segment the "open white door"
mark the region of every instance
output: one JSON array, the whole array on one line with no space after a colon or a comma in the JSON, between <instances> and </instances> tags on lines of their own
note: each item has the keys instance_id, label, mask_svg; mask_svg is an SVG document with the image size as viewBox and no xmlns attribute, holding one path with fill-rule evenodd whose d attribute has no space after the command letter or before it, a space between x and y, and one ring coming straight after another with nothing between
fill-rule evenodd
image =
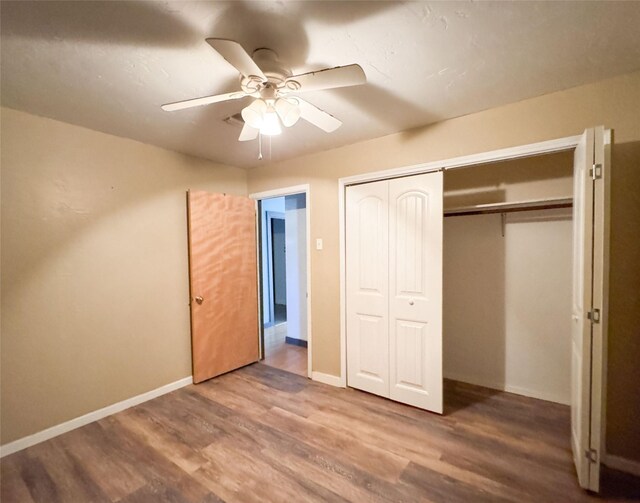
<instances>
[{"instance_id":1,"label":"open white door","mask_svg":"<svg viewBox=\"0 0 640 503\"><path fill-rule=\"evenodd\" d=\"M347 321L347 374L349 386L387 397L389 393L389 331L388 302L389 298L388 221L388 181L381 181L348 187L346 193L346 235L347 243L346 252Z\"/></svg>"},{"instance_id":2,"label":"open white door","mask_svg":"<svg viewBox=\"0 0 640 503\"><path fill-rule=\"evenodd\" d=\"M598 127L584 132L574 154L574 249L571 384L571 440L574 460L581 487L597 492L599 488L601 454L604 441L604 416L603 412L606 363L607 275L608 267L608 183L610 165L608 151L610 132Z\"/></svg>"},{"instance_id":3,"label":"open white door","mask_svg":"<svg viewBox=\"0 0 640 503\"><path fill-rule=\"evenodd\" d=\"M391 180L389 192L390 252L390 310L389 314L390 360L390 398L408 404L439 413L443 413L442 320L443 173L436 172Z\"/></svg>"}]
</instances>

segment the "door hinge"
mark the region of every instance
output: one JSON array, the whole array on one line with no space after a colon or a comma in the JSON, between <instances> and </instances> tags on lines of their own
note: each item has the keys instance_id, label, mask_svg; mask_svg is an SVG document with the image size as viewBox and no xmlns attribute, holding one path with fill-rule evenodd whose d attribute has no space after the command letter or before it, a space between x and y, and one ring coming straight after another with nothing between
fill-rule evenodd
<instances>
[{"instance_id":1,"label":"door hinge","mask_svg":"<svg viewBox=\"0 0 640 503\"><path fill-rule=\"evenodd\" d=\"M590 312L587 313L587 318L593 323L600 323L600 311L601 310L593 308Z\"/></svg>"},{"instance_id":2,"label":"door hinge","mask_svg":"<svg viewBox=\"0 0 640 503\"><path fill-rule=\"evenodd\" d=\"M590 175L593 180L601 179L602 177L602 164L597 163L599 164L593 164L593 166L590 170Z\"/></svg>"},{"instance_id":3,"label":"door hinge","mask_svg":"<svg viewBox=\"0 0 640 503\"><path fill-rule=\"evenodd\" d=\"M597 463L598 461L598 454L597 450L593 449L588 449L586 450L585 451L585 456L590 463Z\"/></svg>"}]
</instances>

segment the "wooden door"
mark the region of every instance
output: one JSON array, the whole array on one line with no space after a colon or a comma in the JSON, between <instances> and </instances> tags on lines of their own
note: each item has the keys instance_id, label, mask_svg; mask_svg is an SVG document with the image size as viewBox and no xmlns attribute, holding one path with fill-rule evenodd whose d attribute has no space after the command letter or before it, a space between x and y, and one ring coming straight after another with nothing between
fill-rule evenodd
<instances>
[{"instance_id":1,"label":"wooden door","mask_svg":"<svg viewBox=\"0 0 640 503\"><path fill-rule=\"evenodd\" d=\"M574 155L574 188L573 221L574 256L572 318L571 385L571 442L575 466L581 487L595 491L599 491L600 467L600 457L603 450L603 396L606 368L606 319L608 240L608 184L610 163L605 153L605 130L600 127L584 131Z\"/></svg>"},{"instance_id":2,"label":"wooden door","mask_svg":"<svg viewBox=\"0 0 640 503\"><path fill-rule=\"evenodd\" d=\"M388 282L388 181L377 182L347 187L346 192L346 275L347 373L348 385L366 391L387 397L389 393Z\"/></svg>"},{"instance_id":3,"label":"wooden door","mask_svg":"<svg viewBox=\"0 0 640 503\"><path fill-rule=\"evenodd\" d=\"M390 398L438 413L443 413L442 320L443 173L437 172L422 175L394 179L389 182L389 260L390 264L389 303Z\"/></svg>"},{"instance_id":4,"label":"wooden door","mask_svg":"<svg viewBox=\"0 0 640 503\"><path fill-rule=\"evenodd\" d=\"M259 357L256 232L255 202L245 197L196 191L188 191L188 231L193 381L198 383L256 361Z\"/></svg>"}]
</instances>

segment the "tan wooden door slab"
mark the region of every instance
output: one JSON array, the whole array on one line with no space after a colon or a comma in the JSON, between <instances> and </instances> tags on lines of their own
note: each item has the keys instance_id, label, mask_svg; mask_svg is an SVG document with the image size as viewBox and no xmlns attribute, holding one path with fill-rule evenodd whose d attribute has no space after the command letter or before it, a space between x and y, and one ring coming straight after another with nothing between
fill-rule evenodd
<instances>
[{"instance_id":1,"label":"tan wooden door slab","mask_svg":"<svg viewBox=\"0 0 640 503\"><path fill-rule=\"evenodd\" d=\"M198 383L259 360L257 275L255 202L245 197L196 191L188 191L188 235L190 278L193 381Z\"/></svg>"}]
</instances>

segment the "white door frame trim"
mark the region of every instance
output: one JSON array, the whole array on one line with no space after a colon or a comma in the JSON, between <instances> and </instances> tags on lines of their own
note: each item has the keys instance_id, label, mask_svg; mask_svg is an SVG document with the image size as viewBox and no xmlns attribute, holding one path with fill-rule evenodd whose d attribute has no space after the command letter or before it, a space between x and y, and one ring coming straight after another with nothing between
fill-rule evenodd
<instances>
[{"instance_id":1,"label":"white door frame trim","mask_svg":"<svg viewBox=\"0 0 640 503\"><path fill-rule=\"evenodd\" d=\"M249 198L257 201L270 198L294 195L304 193L305 197L306 229L306 284L307 296L306 302L307 316L307 352L308 356L307 369L307 376L312 379L312 352L313 340L312 336L311 295L311 199L310 184L298 185L249 194ZM259 304L263 302L262 296L262 292L259 292ZM261 272L262 264L258 263L259 269Z\"/></svg>"},{"instance_id":2,"label":"white door frame trim","mask_svg":"<svg viewBox=\"0 0 640 503\"><path fill-rule=\"evenodd\" d=\"M341 365L340 386L347 387L346 368L346 275L345 264L346 254L345 231L345 190L347 186L357 184L442 170L462 168L491 162L514 159L575 149L580 139L580 135L535 143L442 160L350 176L338 179L339 225L340 273L340 358Z\"/></svg>"}]
</instances>

